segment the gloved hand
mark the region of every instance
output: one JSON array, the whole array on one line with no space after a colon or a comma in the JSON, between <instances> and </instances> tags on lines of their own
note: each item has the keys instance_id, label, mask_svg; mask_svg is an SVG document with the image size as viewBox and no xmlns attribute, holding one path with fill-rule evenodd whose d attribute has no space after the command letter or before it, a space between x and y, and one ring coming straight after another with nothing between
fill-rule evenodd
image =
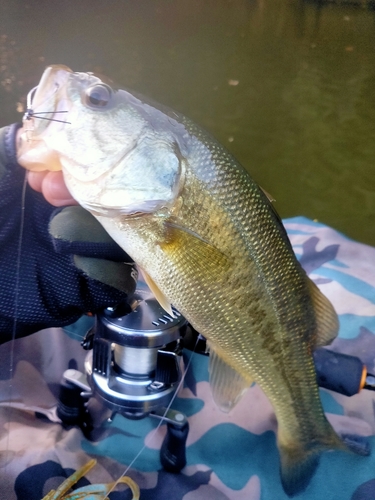
<instances>
[{"instance_id":1,"label":"gloved hand","mask_svg":"<svg viewBox=\"0 0 375 500\"><path fill-rule=\"evenodd\" d=\"M83 314L88 312L95 313L108 306L115 306L126 301L127 295L134 292L136 282L136 269L128 256L107 234L96 220L81 207L69 207L57 210L44 200L42 195L25 186L24 202L22 200L25 172L16 162L15 136L18 126L14 125L0 130L0 343L10 340L12 336L21 337L50 326L63 326L73 323Z\"/></svg>"}]
</instances>

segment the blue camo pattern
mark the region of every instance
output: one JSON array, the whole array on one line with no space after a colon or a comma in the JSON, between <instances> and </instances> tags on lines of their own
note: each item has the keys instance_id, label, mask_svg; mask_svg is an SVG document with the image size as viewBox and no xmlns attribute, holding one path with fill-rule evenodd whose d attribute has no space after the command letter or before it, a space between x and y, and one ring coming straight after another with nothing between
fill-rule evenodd
<instances>
[{"instance_id":1,"label":"blue camo pattern","mask_svg":"<svg viewBox=\"0 0 375 500\"><path fill-rule=\"evenodd\" d=\"M99 463L82 482L107 482L121 474L144 446L143 450L128 473L141 487L141 500L276 500L288 499L281 486L279 474L279 460L275 440L276 423L271 406L257 385L252 386L231 413L223 414L215 406L211 398L208 382L207 357L185 351L184 356L185 364L191 362L183 387L172 407L188 415L190 430L187 443L187 466L177 475L166 472L160 466L159 451L165 432L165 425L154 432L157 422L148 418L132 422L117 414L107 434L97 442L89 442L77 427L64 428L53 419L59 383L63 371L69 367L82 369L85 354L78 343L88 326L86 318L65 330L53 329L16 341L12 387L9 392L9 367L10 347L6 344L0 347L0 451L0 475L4 500L38 500L77 468L94 456ZM353 241L323 224L301 217L284 220L296 255L310 276L333 303L340 320L340 334L333 344L333 349L360 357L370 371L375 372L375 249ZM375 500L375 455L364 457L338 452L324 453L317 471L306 491L297 498L336 500ZM375 442L375 400L372 392L364 391L350 398L321 389L322 405L336 430L367 436L373 451ZM111 500L131 499L129 491L110 493Z\"/></svg>"}]
</instances>

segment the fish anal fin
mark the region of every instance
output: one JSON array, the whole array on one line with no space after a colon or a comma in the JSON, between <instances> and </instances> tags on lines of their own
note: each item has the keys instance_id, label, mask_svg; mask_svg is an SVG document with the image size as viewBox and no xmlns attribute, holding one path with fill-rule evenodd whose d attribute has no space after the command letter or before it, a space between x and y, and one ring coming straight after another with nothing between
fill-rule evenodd
<instances>
[{"instance_id":1,"label":"fish anal fin","mask_svg":"<svg viewBox=\"0 0 375 500\"><path fill-rule=\"evenodd\" d=\"M209 362L209 380L214 401L220 410L227 413L236 405L246 391L250 386L252 382L249 378L245 378L237 371L232 368L218 353L213 344L209 343L209 349L210 353Z\"/></svg>"},{"instance_id":2,"label":"fish anal fin","mask_svg":"<svg viewBox=\"0 0 375 500\"><path fill-rule=\"evenodd\" d=\"M167 298L154 281L147 272L145 272L142 268L141 270L142 274L145 281L147 285L150 289L153 294L160 305L167 313L173 317L174 317L170 301Z\"/></svg>"},{"instance_id":3,"label":"fish anal fin","mask_svg":"<svg viewBox=\"0 0 375 500\"><path fill-rule=\"evenodd\" d=\"M337 336L339 328L339 322L338 317L331 303L313 282L308 278L308 284L316 316L316 339L313 348L329 345Z\"/></svg>"}]
</instances>

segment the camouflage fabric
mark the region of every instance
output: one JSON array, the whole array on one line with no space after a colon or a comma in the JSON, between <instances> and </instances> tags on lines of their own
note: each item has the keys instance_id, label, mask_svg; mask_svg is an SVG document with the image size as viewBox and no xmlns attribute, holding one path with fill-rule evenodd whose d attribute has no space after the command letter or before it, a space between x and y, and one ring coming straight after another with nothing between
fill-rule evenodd
<instances>
[{"instance_id":1,"label":"camouflage fabric","mask_svg":"<svg viewBox=\"0 0 375 500\"><path fill-rule=\"evenodd\" d=\"M234 409L228 414L220 412L211 399L207 371L207 357L185 351L185 361L192 357L184 386L172 407L188 415L190 430L187 443L187 465L179 475L165 472L160 465L159 450L165 431L164 425L153 435L157 422L150 418L134 421L117 415L110 425L110 432L98 442L89 442L78 427L63 428L56 416L56 400L62 374L68 367L82 370L85 354L79 342L87 327L84 320L64 330L52 329L15 341L13 350L10 343L0 347L0 498L6 500L39 500L66 477L93 457L98 458L98 464L78 485L107 482L122 474L140 451L144 448L127 473L140 485L142 500L225 500L282 500L288 498L282 489L279 476L279 461L275 441L276 422L271 406L257 385L252 386ZM370 372L375 373L375 249L352 241L330 228L302 217L285 220L285 224L297 256L311 277L332 302L340 318L340 333L333 345L335 350L356 355L366 364ZM300 497L305 499L366 500L375 499L375 452L369 458L339 452L323 453L318 470L307 489ZM367 436L372 449L375 443L374 392L364 390L351 398L321 389L321 397L329 419L337 431ZM110 493L111 500L131 499L130 491ZM13 355L13 372L9 370Z\"/></svg>"}]
</instances>

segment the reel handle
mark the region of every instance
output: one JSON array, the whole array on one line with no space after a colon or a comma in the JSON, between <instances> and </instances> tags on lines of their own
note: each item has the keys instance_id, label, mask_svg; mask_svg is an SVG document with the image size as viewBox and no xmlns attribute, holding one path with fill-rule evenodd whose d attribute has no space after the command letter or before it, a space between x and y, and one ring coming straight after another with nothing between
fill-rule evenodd
<instances>
[{"instance_id":1,"label":"reel handle","mask_svg":"<svg viewBox=\"0 0 375 500\"><path fill-rule=\"evenodd\" d=\"M160 452L160 460L163 468L169 472L175 473L179 473L186 464L186 442L189 430L189 425L187 421L182 427L176 427L175 425L168 423L167 426L167 433L162 444Z\"/></svg>"}]
</instances>

